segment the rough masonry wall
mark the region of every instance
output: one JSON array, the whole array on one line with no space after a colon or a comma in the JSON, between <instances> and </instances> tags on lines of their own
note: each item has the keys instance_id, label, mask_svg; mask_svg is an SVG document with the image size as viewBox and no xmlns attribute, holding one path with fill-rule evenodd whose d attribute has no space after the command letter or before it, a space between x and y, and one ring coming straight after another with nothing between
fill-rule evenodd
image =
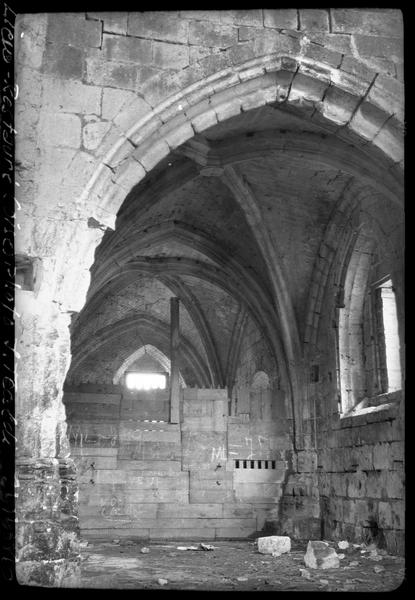
<instances>
[{"instance_id":1,"label":"rough masonry wall","mask_svg":"<svg viewBox=\"0 0 415 600\"><path fill-rule=\"evenodd\" d=\"M310 421L316 432L317 467L321 504L322 534L326 538L374 541L392 553L404 554L405 536L404 401L403 389L377 397L375 405L354 414L341 416L341 406L340 389L338 384L339 366L336 360L336 315L338 311L338 266L333 261L323 296L319 327L316 333L316 344L309 347L309 364L318 366L318 376L309 386ZM376 279L381 279L390 274L395 291L400 325L401 364L404 372L403 290L402 267L402 212L371 202L370 207L376 206L377 210L374 214L367 206L359 211L364 217L365 224L377 223L372 233L372 240L375 244L377 261L375 267ZM335 225L332 231L332 241L342 239L342 234ZM330 264L330 257L327 252L325 260ZM338 240L337 247L342 247Z\"/></svg>"}]
</instances>

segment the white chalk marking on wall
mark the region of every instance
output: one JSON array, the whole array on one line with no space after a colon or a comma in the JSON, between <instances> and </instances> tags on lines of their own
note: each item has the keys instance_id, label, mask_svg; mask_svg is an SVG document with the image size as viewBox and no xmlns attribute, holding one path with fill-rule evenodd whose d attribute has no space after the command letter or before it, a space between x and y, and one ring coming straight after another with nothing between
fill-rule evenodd
<instances>
[{"instance_id":1,"label":"white chalk marking on wall","mask_svg":"<svg viewBox=\"0 0 415 600\"><path fill-rule=\"evenodd\" d=\"M245 444L250 447L250 453L247 457L247 460L249 460L253 458L254 457L253 448L253 442L252 438L245 437Z\"/></svg>"},{"instance_id":2,"label":"white chalk marking on wall","mask_svg":"<svg viewBox=\"0 0 415 600\"><path fill-rule=\"evenodd\" d=\"M225 448L226 447L222 446L218 448L212 447L211 461L220 460L226 460Z\"/></svg>"}]
</instances>

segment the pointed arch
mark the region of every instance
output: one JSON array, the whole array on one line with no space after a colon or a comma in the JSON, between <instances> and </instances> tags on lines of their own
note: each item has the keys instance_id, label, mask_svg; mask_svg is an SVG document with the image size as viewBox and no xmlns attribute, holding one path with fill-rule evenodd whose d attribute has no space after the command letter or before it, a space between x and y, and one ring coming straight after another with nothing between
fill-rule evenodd
<instances>
[{"instance_id":1,"label":"pointed arch","mask_svg":"<svg viewBox=\"0 0 415 600\"><path fill-rule=\"evenodd\" d=\"M171 361L163 352L156 347L150 344L142 346L136 350L126 359L123 362L117 370L113 378L113 384L117 385L120 381L126 370L135 362L146 354L150 355L150 356L162 366L164 370L170 374L171 370ZM179 374L180 385L185 388L186 386L183 376Z\"/></svg>"}]
</instances>

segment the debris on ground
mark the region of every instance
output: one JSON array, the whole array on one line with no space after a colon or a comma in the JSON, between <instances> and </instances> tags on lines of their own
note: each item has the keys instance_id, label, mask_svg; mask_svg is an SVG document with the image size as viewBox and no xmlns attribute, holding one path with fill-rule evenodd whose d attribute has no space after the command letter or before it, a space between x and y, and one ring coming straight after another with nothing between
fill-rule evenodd
<instances>
[{"instance_id":1,"label":"debris on ground","mask_svg":"<svg viewBox=\"0 0 415 600\"><path fill-rule=\"evenodd\" d=\"M349 542L347 541L339 541L338 544L339 549L344 550L348 548L349 548Z\"/></svg>"},{"instance_id":2,"label":"debris on ground","mask_svg":"<svg viewBox=\"0 0 415 600\"><path fill-rule=\"evenodd\" d=\"M307 579L311 579L311 575L309 571L306 569L300 568L300 570L301 576Z\"/></svg>"},{"instance_id":3,"label":"debris on ground","mask_svg":"<svg viewBox=\"0 0 415 600\"><path fill-rule=\"evenodd\" d=\"M157 581L159 585L163 586L167 584L168 584L168 580L161 578L160 577Z\"/></svg>"},{"instance_id":4,"label":"debris on ground","mask_svg":"<svg viewBox=\"0 0 415 600\"><path fill-rule=\"evenodd\" d=\"M353 561L349 563L349 566L352 567L359 566L359 562L357 561Z\"/></svg>"},{"instance_id":5,"label":"debris on ground","mask_svg":"<svg viewBox=\"0 0 415 600\"><path fill-rule=\"evenodd\" d=\"M280 555L291 551L291 541L290 537L286 536L269 536L265 537L257 538L258 551L263 554L270 554L275 557Z\"/></svg>"},{"instance_id":6,"label":"debris on ground","mask_svg":"<svg viewBox=\"0 0 415 600\"><path fill-rule=\"evenodd\" d=\"M82 548L86 548L88 546L88 542L89 541L83 540L79 542L79 546Z\"/></svg>"},{"instance_id":7,"label":"debris on ground","mask_svg":"<svg viewBox=\"0 0 415 600\"><path fill-rule=\"evenodd\" d=\"M200 549L207 551L212 551L214 550L214 546L208 544L200 543L199 545Z\"/></svg>"},{"instance_id":8,"label":"debris on ground","mask_svg":"<svg viewBox=\"0 0 415 600\"><path fill-rule=\"evenodd\" d=\"M216 548L214 546L207 544L201 543L197 546L178 546L177 549L178 550L184 551L188 550L195 551L199 550L208 551L212 551Z\"/></svg>"},{"instance_id":9,"label":"debris on ground","mask_svg":"<svg viewBox=\"0 0 415 600\"><path fill-rule=\"evenodd\" d=\"M81 550L81 559L85 558L81 564L82 578L82 587L97 587L117 589L150 589L169 590L180 582L180 589L193 590L253 591L258 587L264 591L354 591L361 592L394 590L404 579L403 557L397 557L394 561L385 556L383 562L375 562L360 554L360 549L343 550L346 556L340 563L340 568L323 570L307 568L303 561L308 541L299 543L292 541L292 550L278 558L252 551L254 546L248 542L236 541L204 540L205 544L214 544L214 551L207 552L198 546L202 540L185 540L181 539L167 545L151 541L149 560L138 557L146 542L137 540L132 546L124 548L117 545L105 546L95 543ZM184 552L176 549L177 545L199 547L197 551ZM338 542L326 540L339 554ZM158 578L164 578L169 584L159 585ZM350 561L356 561L357 567L349 566ZM384 571L374 570L379 566L385 567ZM237 580L241 577L248 580ZM318 580L323 579L323 584Z\"/></svg>"},{"instance_id":10,"label":"debris on ground","mask_svg":"<svg viewBox=\"0 0 415 600\"><path fill-rule=\"evenodd\" d=\"M378 561L382 560L382 553L378 550L376 546L372 546L368 548L368 549L370 553L368 557L366 558L369 558L373 560Z\"/></svg>"},{"instance_id":11,"label":"debris on ground","mask_svg":"<svg viewBox=\"0 0 415 600\"><path fill-rule=\"evenodd\" d=\"M325 579L321 579L320 578L319 583L324 586L329 585L329 581Z\"/></svg>"},{"instance_id":12,"label":"debris on ground","mask_svg":"<svg viewBox=\"0 0 415 600\"><path fill-rule=\"evenodd\" d=\"M140 549L140 553L146 554L150 552L150 549L146 547L144 547Z\"/></svg>"},{"instance_id":13,"label":"debris on ground","mask_svg":"<svg viewBox=\"0 0 415 600\"><path fill-rule=\"evenodd\" d=\"M385 569L383 566L376 565L373 569L375 573L379 574L380 573L386 570Z\"/></svg>"},{"instance_id":14,"label":"debris on ground","mask_svg":"<svg viewBox=\"0 0 415 600\"><path fill-rule=\"evenodd\" d=\"M120 540L120 545L123 546L132 546L136 544L131 540L122 540L121 542Z\"/></svg>"},{"instance_id":15,"label":"debris on ground","mask_svg":"<svg viewBox=\"0 0 415 600\"><path fill-rule=\"evenodd\" d=\"M328 543L323 541L309 541L304 559L305 565L310 568L319 568L321 569L338 568L340 564L338 556L334 548L330 547Z\"/></svg>"},{"instance_id":16,"label":"debris on ground","mask_svg":"<svg viewBox=\"0 0 415 600\"><path fill-rule=\"evenodd\" d=\"M338 558L341 560L345 558L345 554L343 553L339 554L338 553Z\"/></svg>"},{"instance_id":17,"label":"debris on ground","mask_svg":"<svg viewBox=\"0 0 415 600\"><path fill-rule=\"evenodd\" d=\"M356 586L355 582L354 581L350 579L346 579L346 580L343 585L343 591L351 591L355 590Z\"/></svg>"},{"instance_id":18,"label":"debris on ground","mask_svg":"<svg viewBox=\"0 0 415 600\"><path fill-rule=\"evenodd\" d=\"M237 577L237 581L241 582L248 581L248 577L246 577L240 576L242 577Z\"/></svg>"},{"instance_id":19,"label":"debris on ground","mask_svg":"<svg viewBox=\"0 0 415 600\"><path fill-rule=\"evenodd\" d=\"M113 541L112 539L113 543L118 544L120 543L120 539L113 539Z\"/></svg>"}]
</instances>

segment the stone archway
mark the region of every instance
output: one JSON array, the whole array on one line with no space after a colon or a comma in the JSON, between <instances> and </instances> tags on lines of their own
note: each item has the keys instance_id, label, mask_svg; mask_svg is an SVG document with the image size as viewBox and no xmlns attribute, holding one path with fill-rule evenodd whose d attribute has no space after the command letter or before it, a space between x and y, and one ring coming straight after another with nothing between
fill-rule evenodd
<instances>
[{"instance_id":1,"label":"stone archway","mask_svg":"<svg viewBox=\"0 0 415 600\"><path fill-rule=\"evenodd\" d=\"M394 103L390 103L384 87L376 81L377 72L369 70L368 79L362 80L333 65L329 51L321 50L318 61L307 56L308 41L302 43L275 30L275 39L281 50L276 53L266 51L267 43L254 50L259 54L246 60L243 52L232 60L236 50L225 49L204 73L193 68L170 75L157 75L143 87L147 100L139 97L112 119L112 127L95 152L65 150L56 153L54 167L59 175L49 184L63 219L56 221L51 217L45 185L38 190L37 218L45 223L32 234L21 233L19 241L25 255L40 260L34 267L37 283L36 294L22 292L15 307L20 316L16 333L33 351L28 362L22 346L22 360L17 362L17 374L20 385L16 406L18 415L22 415L18 436L19 456L23 466L29 464L32 453L48 462L53 478L59 481L58 471L66 469L67 446L62 401L62 388L70 357L69 323L71 313L79 311L83 306L89 283L89 270L104 229L115 225L116 215L126 195L168 153L209 127L240 113L265 104L291 107L313 117L331 131L335 130L349 143L356 141L375 151L375 162L386 165L392 188L398 187L402 164L402 150L399 137L402 118ZM297 431L297 445L301 447L301 401L304 395L301 342L286 286L286 275L279 270L267 240L260 235L275 294L275 309L283 326L283 349L289 375ZM253 226L259 225L254 200L238 179L233 186L241 192L236 194ZM42 58L35 54L30 60L29 87L38 90L42 87L42 74L39 69ZM31 30L38 37L37 49L45 45L47 19L40 19ZM232 66L223 67L229 59ZM59 495L59 483L54 491Z\"/></svg>"},{"instance_id":2,"label":"stone archway","mask_svg":"<svg viewBox=\"0 0 415 600\"><path fill-rule=\"evenodd\" d=\"M319 122L329 130L341 129L344 140L359 140L367 149L374 140L373 148L381 148L381 154L389 165L389 172L383 175L386 186L394 197L401 190L402 173L397 165L403 159L391 137L377 137L389 119L386 106L381 109L376 101L372 104L368 94L371 86L362 86L358 78L351 75L346 77L324 61L314 61L294 55L272 54L248 61L231 69L224 69L186 88L179 90L135 123L133 114L136 104L126 109L120 119L131 125L106 153L79 197L79 203L87 202L100 222L110 227L114 225L115 215L128 191L135 185L161 160L171 151L211 126L248 110L267 104L292 107L306 114L312 105ZM277 315L283 327L282 336L285 359L288 368L296 430L296 444L301 447L301 420L299 402L303 395L304 382L301 377L303 360L300 339L294 315L286 289L285 276L279 268L256 208L255 201L244 184L236 178L234 185L237 198L254 230L259 227L258 235L273 283ZM369 159L368 174L373 178L380 167L379 158ZM106 138L114 138L111 131ZM204 162L209 169L207 156ZM229 168L224 177L229 178ZM376 123L372 122L376 113Z\"/></svg>"}]
</instances>

